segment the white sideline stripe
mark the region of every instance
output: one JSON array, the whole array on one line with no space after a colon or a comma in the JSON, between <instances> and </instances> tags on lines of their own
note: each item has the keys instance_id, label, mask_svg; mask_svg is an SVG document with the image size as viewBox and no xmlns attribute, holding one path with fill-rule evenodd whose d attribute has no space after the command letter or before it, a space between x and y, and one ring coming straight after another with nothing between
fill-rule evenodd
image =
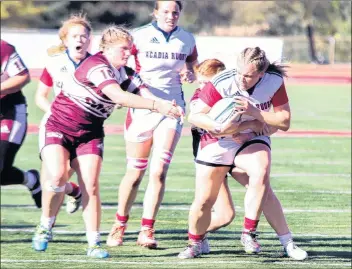
<instances>
[{"instance_id":1,"label":"white sideline stripe","mask_svg":"<svg viewBox=\"0 0 352 269\"><path fill-rule=\"evenodd\" d=\"M305 213L350 213L352 209L283 209L284 213L298 213L296 212ZM191 206L173 206L161 205L159 210L168 210L185 211L189 211L190 207ZM37 207L33 205L17 205L13 204L11 208L19 208L24 209L22 208L33 209L37 209ZM117 209L117 204L115 205L104 205L100 207L103 209L109 210L112 209ZM240 206L236 206L236 211L239 212L244 212L244 210ZM135 205L131 207L134 208L143 208L143 206L141 205ZM5 205L1 205L1 208L7 208L5 203ZM65 208L61 208L62 211Z\"/></svg>"},{"instance_id":2,"label":"white sideline stripe","mask_svg":"<svg viewBox=\"0 0 352 269\"><path fill-rule=\"evenodd\" d=\"M305 237L332 237L332 236L336 238L351 238L351 235L339 235L317 234L311 234L303 233L305 234L294 233L294 238ZM65 235L65 234L69 235L78 234L85 235L87 231L79 230L75 231L69 230L64 230L54 228L54 234L61 234ZM35 228L24 228L20 229L12 228L1 228L2 233L3 232L26 232L30 233L35 232ZM277 233L268 233L264 234L260 234L261 239L262 238L271 237L277 237ZM124 234L136 234L140 232L140 230L136 230L130 231L126 230ZM100 231L101 236L102 235L108 235L110 231L111 230L108 230L104 231ZM169 233L173 233L173 230L169 230ZM164 234L166 233L161 233Z\"/></svg>"},{"instance_id":3,"label":"white sideline stripe","mask_svg":"<svg viewBox=\"0 0 352 269\"><path fill-rule=\"evenodd\" d=\"M5 259L1 259L1 263L51 263L55 262L64 263L73 263L71 262L80 263L86 263L91 264L89 263L104 264L127 264L146 265L144 264L153 265L183 265L206 264L256 264L265 265L265 262L247 261L225 261L221 260L215 261L184 261L174 262L176 261L168 262L155 262L139 261L141 262L133 261L116 261L94 260L80 260L76 259L68 260L70 259L36 260L19 260ZM328 263L306 262L273 262L269 264L286 265L295 265L310 266L314 265L319 266L329 266L334 267L338 266L351 267L351 263Z\"/></svg>"},{"instance_id":4,"label":"white sideline stripe","mask_svg":"<svg viewBox=\"0 0 352 269\"><path fill-rule=\"evenodd\" d=\"M342 174L324 173L273 173L272 172L271 177L344 177L351 178L351 174L345 173L347 174ZM124 175L124 172L120 173L116 172L106 171L107 172L102 171L101 174L104 175Z\"/></svg>"},{"instance_id":5,"label":"white sideline stripe","mask_svg":"<svg viewBox=\"0 0 352 269\"><path fill-rule=\"evenodd\" d=\"M352 191L343 191L315 190L274 190L275 193L301 193L322 194L351 194L352 192ZM19 191L27 190L27 187L19 185L15 186L3 186L1 187L1 191L10 190L21 190ZM167 189L164 191L169 192L185 192L194 193L195 189ZM101 186L100 189L103 190L118 190L118 186L113 186L115 187L109 186ZM231 188L229 191L239 193L237 192L242 192L242 193L246 192L246 188ZM145 191L144 187L139 189L140 193Z\"/></svg>"},{"instance_id":6,"label":"white sideline stripe","mask_svg":"<svg viewBox=\"0 0 352 269\"><path fill-rule=\"evenodd\" d=\"M276 158L272 158L272 164L276 165L278 164L303 165L350 165L351 163L350 161L340 160L335 161L323 160L315 159L317 160L312 160L292 161L280 161L275 159L279 159L278 157ZM180 163L178 164L187 163L194 163L194 159L183 159L179 158L179 160L177 157L172 160L172 163ZM109 159L105 159L104 162L109 163L117 163L120 161L117 159L111 158Z\"/></svg>"}]
</instances>

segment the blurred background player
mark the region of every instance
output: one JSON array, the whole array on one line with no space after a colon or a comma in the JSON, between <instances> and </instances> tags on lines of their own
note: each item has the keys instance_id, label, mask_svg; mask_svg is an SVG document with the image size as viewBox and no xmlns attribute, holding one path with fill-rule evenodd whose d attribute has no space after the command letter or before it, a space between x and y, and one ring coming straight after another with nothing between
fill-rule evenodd
<instances>
[{"instance_id":1,"label":"blurred background player","mask_svg":"<svg viewBox=\"0 0 352 269\"><path fill-rule=\"evenodd\" d=\"M86 26L90 34L91 30L90 23L81 15L73 15L67 20L63 22L62 26L59 30L59 36L61 40L67 40L59 46L48 49L48 58L46 64L39 81L36 93L35 100L38 107L45 112L45 114L40 125L40 130L44 126L50 114L51 103L48 96L53 88L55 98L59 94L68 76L72 76L76 68L80 62L90 55L87 51L88 47L84 44L89 44L90 40L90 35L86 41L80 35L72 36L68 36L70 29L80 25ZM67 182L65 188L65 192L68 196L66 207L66 211L69 213L73 213L78 210L81 203L81 192L78 186L72 182ZM68 161L67 166L67 172L68 180L74 172ZM46 167L42 165L41 172L42 177L45 179ZM39 141L43 141L43 137L39 137ZM41 131L38 134L43 135ZM78 46L80 50L76 50Z\"/></svg>"},{"instance_id":2,"label":"blurred background player","mask_svg":"<svg viewBox=\"0 0 352 269\"><path fill-rule=\"evenodd\" d=\"M123 238L132 205L135 200L139 185L148 166L148 157L152 154L150 166L148 187L145 192L141 225L141 230L138 237L137 243L142 246L155 249L158 245L154 235L154 223L165 192L166 175L182 131L182 122L176 119L168 118L159 113L138 109L129 109L125 124L125 135L127 159L127 171L119 186L118 205L115 221L107 240L108 246L119 246L123 244ZM194 82L193 67L197 62L197 52L195 40L192 34L177 26L182 6L181 1L156 1L153 14L156 21L137 29L134 33L134 42L132 54L135 58L136 69L153 94L162 99L175 101L184 111L185 105L181 81Z\"/></svg>"},{"instance_id":3,"label":"blurred background player","mask_svg":"<svg viewBox=\"0 0 352 269\"><path fill-rule=\"evenodd\" d=\"M100 246L101 201L100 200L99 181L104 145L104 134L103 123L110 115L114 109L116 104L129 107L150 109L158 111L164 115L176 118L180 116L179 110L172 102L142 98L135 94L143 92L139 87L143 87L140 77L129 68L124 67L129 57L132 46L132 37L124 28L112 26L103 31L100 44L100 52L87 58L78 65L73 77L68 76L61 91L50 106L51 113L43 128L45 140L42 144L41 155L43 163L47 168L45 190L49 194L44 196L43 202L49 206L49 215L44 212L39 225L33 239L33 248L38 251L46 251L52 232L51 230L56 217L55 213L61 205L67 180L66 171L68 160L77 174L82 196L83 217L85 223L88 246L87 256L97 258L107 258L110 254ZM83 47L88 47L90 30L89 25L78 25L69 29L66 39L62 40L65 44L68 39L78 36L79 45L76 46L76 53L80 53ZM67 53L63 52L58 57L68 57Z\"/></svg>"},{"instance_id":4,"label":"blurred background player","mask_svg":"<svg viewBox=\"0 0 352 269\"><path fill-rule=\"evenodd\" d=\"M27 171L23 171L13 166L15 157L25 138L27 129L27 107L26 100L21 90L30 80L30 76L28 71L20 56L16 51L15 47L3 40L1 40L0 48L1 62L0 114L1 135L0 144L0 173L1 185L9 185L20 184L25 185L29 189L37 207L41 209L41 196L42 194L39 175L38 171L33 169Z\"/></svg>"},{"instance_id":5,"label":"blurred background player","mask_svg":"<svg viewBox=\"0 0 352 269\"><path fill-rule=\"evenodd\" d=\"M263 212L268 222L278 235L280 241L284 248L284 254L296 260L302 260L308 257L306 252L295 245L286 221L281 204L270 186L267 197L263 206ZM216 201L213 206L211 214L211 222L206 232L211 232L228 225L232 222L235 217L235 209L228 184L227 175L220 187ZM192 112L192 106L195 106L202 88L208 82L218 73L226 69L225 65L220 61L216 59L208 59L196 66L195 71L198 82L200 86L195 92L190 102L190 109ZM245 133L236 133L233 136L235 142L242 145L256 136L262 131L264 125L260 122L254 119L252 127L255 132ZM235 167L228 172L234 178L243 186L248 187L249 179L248 175L240 169ZM194 157L196 158L201 135L204 131L192 125L192 139ZM202 240L201 250L202 254L210 253L210 249L207 237ZM277 131L277 128L270 128L265 135L270 135Z\"/></svg>"},{"instance_id":6,"label":"blurred background player","mask_svg":"<svg viewBox=\"0 0 352 269\"><path fill-rule=\"evenodd\" d=\"M196 159L196 189L195 198L190 210L189 219L189 236L190 244L178 257L183 258L198 257L201 253L201 243L211 222L211 209L215 202L220 188L227 173L233 164L244 171L250 177L245 197L245 214L244 227L241 238L241 242L248 253L259 253L261 248L256 238L256 230L262 210L270 185L269 179L271 158L270 149L270 138L265 135L256 136L243 145L236 143L231 136L226 138L226 135L242 131L243 124L248 124L248 120L258 120L275 128L287 131L290 124L290 109L283 79L285 72L282 66L275 64L270 64L266 57L264 52L257 47L244 49L238 58L237 69L223 71L213 78L211 83L207 83L199 94L199 99L196 105L192 107L192 112L189 117L190 122L201 128L209 131L202 135ZM233 124L231 129L227 123L223 124L215 122L206 114L216 102L226 96L241 96L235 97L242 119L246 117L247 122ZM218 138L211 135L211 133L225 137ZM273 104L273 112L268 112Z\"/></svg>"}]
</instances>

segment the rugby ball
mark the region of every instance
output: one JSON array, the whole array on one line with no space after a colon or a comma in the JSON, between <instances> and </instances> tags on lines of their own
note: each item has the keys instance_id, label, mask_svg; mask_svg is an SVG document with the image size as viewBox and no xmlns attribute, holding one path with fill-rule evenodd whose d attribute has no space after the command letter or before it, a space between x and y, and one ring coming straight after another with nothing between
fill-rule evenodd
<instances>
[{"instance_id":1,"label":"rugby ball","mask_svg":"<svg viewBox=\"0 0 352 269\"><path fill-rule=\"evenodd\" d=\"M237 104L234 100L233 97L226 97L222 99L221 99L217 102L214 105L208 113L207 115L211 118L217 122L222 123L223 123L230 118L237 112L236 108ZM240 115L234 119L237 121L240 121L242 115Z\"/></svg>"}]
</instances>

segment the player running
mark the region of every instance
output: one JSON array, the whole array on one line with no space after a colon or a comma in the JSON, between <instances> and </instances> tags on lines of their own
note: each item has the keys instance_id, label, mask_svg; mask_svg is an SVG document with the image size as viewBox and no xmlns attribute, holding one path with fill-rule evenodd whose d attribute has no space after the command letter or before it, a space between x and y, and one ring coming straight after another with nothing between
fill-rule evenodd
<instances>
[{"instance_id":1,"label":"player running","mask_svg":"<svg viewBox=\"0 0 352 269\"><path fill-rule=\"evenodd\" d=\"M40 177L38 171L33 169L27 171L23 171L13 165L17 153L24 141L27 129L27 107L26 100L22 92L22 88L30 81L30 76L27 68L16 50L14 46L1 39L0 43L1 71L0 104L0 123L1 127L0 152L0 173L1 185L9 185L20 184L24 185L28 188L37 207L41 209L41 198L42 192L40 182Z\"/></svg>"},{"instance_id":2,"label":"player running","mask_svg":"<svg viewBox=\"0 0 352 269\"><path fill-rule=\"evenodd\" d=\"M82 26L90 33L92 29L90 23L82 14L71 16L68 20L64 21L59 31L59 38L66 41L60 46L55 46L48 49L48 57L46 64L39 81L36 93L35 100L38 107L45 112L45 114L40 124L39 141L43 142L43 137L45 128L45 124L50 114L51 103L49 100L50 91L53 89L55 97L59 94L67 78L73 75L78 64L90 55L87 51L90 41L90 36L86 39L76 35L68 35L70 30ZM81 192L79 186L72 182L67 182L65 186L65 192L68 196L66 207L66 211L71 214L77 211L81 203ZM67 172L68 180L75 171L70 166L69 161L67 164ZM46 171L46 167L42 165L41 170L42 177L45 178ZM76 50L78 46L80 50Z\"/></svg>"},{"instance_id":3,"label":"player running","mask_svg":"<svg viewBox=\"0 0 352 269\"><path fill-rule=\"evenodd\" d=\"M166 117L160 114L149 110L129 109L125 124L125 134L127 161L127 171L119 186L118 207L115 217L115 221L107 240L107 246L119 246L123 245L123 239L132 205L135 200L139 186L147 169L150 155L151 155L148 185L144 197L141 227L137 242L139 245L150 248L157 248L157 242L154 235L154 226L157 214L165 192L166 176L177 144L179 140L182 128L182 121ZM174 100L184 111L185 105L183 94L181 80L189 82L194 81L193 67L197 62L197 52L195 40L192 34L177 26L182 8L181 1L156 1L154 12L155 21L134 31L134 44L132 53L135 58L136 70L154 95L165 100Z\"/></svg>"},{"instance_id":4,"label":"player running","mask_svg":"<svg viewBox=\"0 0 352 269\"><path fill-rule=\"evenodd\" d=\"M204 238L211 221L211 210L216 200L221 185L227 173L233 165L239 168L248 174L249 178L248 186L245 197L245 215L244 226L241 238L241 242L245 247L246 252L256 253L260 252L260 246L256 238L256 230L263 207L264 202L267 197L270 186L270 166L271 162L270 145L270 138L265 134L254 137L243 145L236 143L230 135L239 131L242 124L249 124L245 122L232 125L228 123L220 124L209 118L206 114L217 101L228 96L239 96L234 98L238 104L237 108L241 110L242 120L258 120L275 128L287 131L290 125L290 109L283 79L285 72L283 66L276 64L270 64L262 50L258 47L245 49L238 58L238 68L221 72L212 79L211 83L207 83L199 95L197 106L193 108L189 118L190 122L208 131L202 135L196 161L196 189L195 198L190 210L189 221L189 233L190 245L178 256L185 259L188 253L195 257L201 254L201 242ZM222 136L222 138L213 137L212 133ZM273 112L268 111L273 106Z\"/></svg>"},{"instance_id":5,"label":"player running","mask_svg":"<svg viewBox=\"0 0 352 269\"><path fill-rule=\"evenodd\" d=\"M292 235L288 227L280 202L270 186L267 197L263 206L263 212L268 222L278 235L280 241L284 248L284 254L296 260L302 260L307 258L307 253L303 250L296 246L293 240ZM213 206L211 214L211 222L206 232L214 231L231 223L235 217L235 209L228 184L227 176L220 187L216 201ZM218 73L225 70L225 65L220 61L216 59L210 59L204 61L196 67L197 79L201 88L208 82ZM243 186L248 187L249 180L248 175L239 168L236 167L230 170L230 174L234 178ZM201 136L204 131L194 126L192 130L194 158L196 158L197 153ZM239 133L233 136L235 142L242 145L258 135L254 132L248 133ZM210 249L207 237L204 237L201 243L201 253L206 254L210 252ZM191 114L192 112L192 107L197 105L201 89L197 89L190 103ZM262 131L263 124L254 119L252 128L258 132ZM277 131L277 128L272 128L265 134L270 135ZM193 255L185 255L184 258L189 258ZM247 248L246 251L251 253L252 249Z\"/></svg>"},{"instance_id":6,"label":"player running","mask_svg":"<svg viewBox=\"0 0 352 269\"><path fill-rule=\"evenodd\" d=\"M65 174L68 160L77 174L82 194L82 206L88 244L87 256L97 258L106 258L110 255L100 244L101 205L99 187L99 176L101 168L104 145L104 136L103 123L110 115L117 104L127 107L140 108L154 110L166 116L178 118L180 114L177 107L171 102L154 99L146 99L135 94L148 93L139 76L129 68L125 67L132 47L132 36L122 27L112 26L103 31L100 43L100 52L83 60L76 69L73 77L68 76L59 94L51 105L51 113L45 125L44 134L45 141L42 145L41 154L43 164L48 168L45 180L45 188L48 195L44 197L43 202L49 205L49 215L41 218L40 224L33 238L33 247L38 251L45 251L52 234L52 226L55 221L57 209L61 204L67 179ZM82 40L88 40L89 34L87 27L80 26L70 29L68 36L80 35L81 45L86 45ZM77 51L81 51L81 46L76 46Z\"/></svg>"}]
</instances>

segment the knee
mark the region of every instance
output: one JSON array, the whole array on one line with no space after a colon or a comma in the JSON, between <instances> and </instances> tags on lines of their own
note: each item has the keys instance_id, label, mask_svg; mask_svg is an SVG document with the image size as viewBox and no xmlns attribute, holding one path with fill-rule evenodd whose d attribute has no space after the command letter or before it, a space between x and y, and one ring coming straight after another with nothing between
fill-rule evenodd
<instances>
[{"instance_id":1,"label":"knee","mask_svg":"<svg viewBox=\"0 0 352 269\"><path fill-rule=\"evenodd\" d=\"M89 184L87 185L86 186L86 190L88 197L97 196L99 195L99 188L98 184L96 180L91 180Z\"/></svg>"},{"instance_id":2,"label":"knee","mask_svg":"<svg viewBox=\"0 0 352 269\"><path fill-rule=\"evenodd\" d=\"M259 166L255 167L250 171L248 171L249 179L249 186L261 186L269 184L269 179L270 171L269 167L262 167Z\"/></svg>"},{"instance_id":3,"label":"knee","mask_svg":"<svg viewBox=\"0 0 352 269\"><path fill-rule=\"evenodd\" d=\"M165 184L166 180L166 176L167 172L162 168L159 167L158 169L151 169L150 173L150 177L155 181L158 183L163 184Z\"/></svg>"}]
</instances>

